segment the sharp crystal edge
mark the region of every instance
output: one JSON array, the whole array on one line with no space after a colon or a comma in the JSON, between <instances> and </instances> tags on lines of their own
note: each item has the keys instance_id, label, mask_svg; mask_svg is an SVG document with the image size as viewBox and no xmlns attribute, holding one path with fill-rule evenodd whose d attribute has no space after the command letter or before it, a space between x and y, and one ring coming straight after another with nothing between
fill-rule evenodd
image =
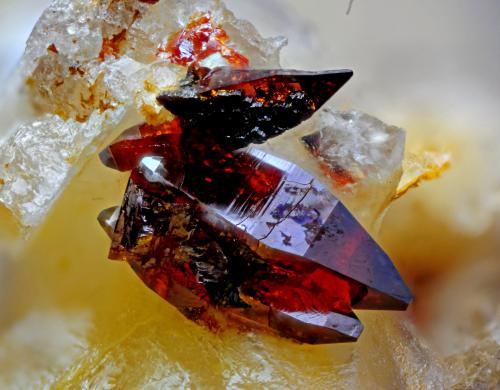
<instances>
[{"instance_id":1,"label":"sharp crystal edge","mask_svg":"<svg viewBox=\"0 0 500 390\"><path fill-rule=\"evenodd\" d=\"M250 144L261 143L296 126L314 114L353 74L348 70L317 72L220 68L212 69L192 68L179 90L162 93L157 100L177 117L172 121L155 127L145 124L129 129L99 155L106 166L122 171L132 171L121 209L111 208L102 212L99 221L112 240L110 259L127 261L145 284L176 307L187 317L214 329L231 324L244 328L261 328L298 341L314 344L355 341L364 329L352 309L405 310L413 297L389 258L341 202L314 177L291 162L269 154Z\"/></svg>"},{"instance_id":2,"label":"sharp crystal edge","mask_svg":"<svg viewBox=\"0 0 500 390\"><path fill-rule=\"evenodd\" d=\"M349 70L341 70L321 72L310 72L283 70L263 70L233 69L225 67L221 67L211 70L195 70L191 76L192 83L185 85L183 89L162 93L158 98L159 103L181 119L194 137L199 137L198 132L212 129L209 134L203 135L213 137L219 143L233 150L244 147L251 143L259 144L298 125L312 115L352 77L353 72Z\"/></svg>"}]
</instances>

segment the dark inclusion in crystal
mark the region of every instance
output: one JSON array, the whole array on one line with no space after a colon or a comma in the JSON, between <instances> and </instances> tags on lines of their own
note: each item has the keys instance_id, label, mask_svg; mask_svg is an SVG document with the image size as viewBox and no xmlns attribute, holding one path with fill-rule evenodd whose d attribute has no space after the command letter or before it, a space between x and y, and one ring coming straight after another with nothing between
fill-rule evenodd
<instances>
[{"instance_id":1,"label":"dark inclusion in crystal","mask_svg":"<svg viewBox=\"0 0 500 390\"><path fill-rule=\"evenodd\" d=\"M184 315L213 329L233 323L243 328L261 328L306 343L331 343L357 340L363 328L352 308L404 310L411 300L411 294L388 257L342 204L310 174L290 162L268 154L249 143L260 143L293 127L309 117L351 77L352 71L306 72L275 70L267 71L218 68L210 71L203 69L191 70L181 90L160 95L158 101L178 117L160 126L140 125L128 130L100 155L107 166L123 171L132 171L122 206L103 211L98 219L113 240L109 258L127 261L147 286L179 309Z\"/></svg>"}]
</instances>

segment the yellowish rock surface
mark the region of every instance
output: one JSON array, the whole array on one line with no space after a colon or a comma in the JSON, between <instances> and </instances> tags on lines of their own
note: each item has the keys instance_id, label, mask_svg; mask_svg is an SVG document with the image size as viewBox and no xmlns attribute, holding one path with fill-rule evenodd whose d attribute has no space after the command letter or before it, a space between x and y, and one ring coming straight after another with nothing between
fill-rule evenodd
<instances>
[{"instance_id":1,"label":"yellowish rock surface","mask_svg":"<svg viewBox=\"0 0 500 390\"><path fill-rule=\"evenodd\" d=\"M1 270L7 287L0 329L0 388L48 387L53 388L256 388L349 389L356 388L413 389L463 387L467 378L474 378L477 372L467 372L477 361L477 356L483 356L483 368L488 370L488 351L495 346L489 335L483 335L483 348L471 342L472 348L480 348L471 356L466 354L471 349L442 355L427 343L414 321L414 310L404 313L358 312L366 329L358 343L321 346L298 345L287 340L259 334L239 334L232 330L214 334L188 321L171 306L145 287L125 263L106 260L109 240L96 222L96 216L100 210L117 203L121 198L128 176L105 168L95 156L66 190L44 224L10 261L3 261ZM402 256L395 261L406 271L417 269ZM397 245L390 245L389 252L397 252ZM420 313L417 309L417 326Z\"/></svg>"}]
</instances>

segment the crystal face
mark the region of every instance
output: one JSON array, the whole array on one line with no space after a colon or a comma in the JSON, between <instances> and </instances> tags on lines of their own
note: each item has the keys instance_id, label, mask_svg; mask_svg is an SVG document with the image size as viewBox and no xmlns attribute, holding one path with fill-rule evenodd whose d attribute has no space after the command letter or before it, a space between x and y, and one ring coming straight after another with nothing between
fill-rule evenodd
<instances>
[{"instance_id":1,"label":"crystal face","mask_svg":"<svg viewBox=\"0 0 500 390\"><path fill-rule=\"evenodd\" d=\"M405 133L403 129L386 124L374 117L356 110L340 111L329 108L322 111L315 119L315 131L301 138L302 142L310 153L311 158L315 160L315 167L321 176L326 178L326 183L343 201L347 201L349 208L365 226L372 226L374 221L378 222L389 204L396 195L402 174L402 163L405 153Z\"/></svg>"},{"instance_id":2,"label":"crystal face","mask_svg":"<svg viewBox=\"0 0 500 390\"><path fill-rule=\"evenodd\" d=\"M393 181L392 176L403 160L405 135L403 130L395 126L390 126L371 116L358 111L349 111L343 112L329 109L322 112L319 116L318 131L303 137L302 140L308 149L318 160L325 175L329 177L337 188L351 187L372 177L379 181ZM399 181L400 174L395 181Z\"/></svg>"},{"instance_id":3,"label":"crystal face","mask_svg":"<svg viewBox=\"0 0 500 390\"><path fill-rule=\"evenodd\" d=\"M195 70L191 76L195 84L179 90L161 94L158 99L163 106L183 121L187 133L185 138L193 138L192 144L212 137L214 142L229 150L233 150L244 147L250 143L263 143L268 139L276 136L306 120L346 83L352 75L352 71L344 70L317 73L282 70L262 70L234 69L227 67L220 67L212 70L204 69Z\"/></svg>"},{"instance_id":4,"label":"crystal face","mask_svg":"<svg viewBox=\"0 0 500 390\"><path fill-rule=\"evenodd\" d=\"M308 118L351 77L351 71L309 72L220 68L210 70L192 67L181 89L161 94L157 100L178 117L159 126L139 125L128 130L101 153L101 161L111 168L132 172L121 209L113 208L103 211L98 219L113 240L109 258L127 261L145 284L176 307L187 317L216 330L228 324L235 324L242 329L259 328L306 343L331 343L357 340L363 328L352 308L404 310L411 299L411 295L389 258L342 204L316 178L293 163L277 157L249 144L263 142L286 131Z\"/></svg>"},{"instance_id":5,"label":"crystal face","mask_svg":"<svg viewBox=\"0 0 500 390\"><path fill-rule=\"evenodd\" d=\"M10 89L23 91L15 105L20 107L19 111L6 109L3 115L10 118L0 131L0 203L8 208L23 227L28 228L40 225L66 185L111 133L122 130L142 120L152 124L160 124L171 118L170 114L155 102L159 91L174 88L185 73L187 65L196 64L201 66L248 65L255 67L279 67L279 51L285 43L285 38L262 38L250 23L236 18L219 0L176 1L134 0L121 1L53 0L34 28L14 79L16 84ZM186 47L193 43L190 60L180 61L170 50L178 46ZM209 38L198 46L196 38L203 38L205 33Z\"/></svg>"},{"instance_id":6,"label":"crystal face","mask_svg":"<svg viewBox=\"0 0 500 390\"><path fill-rule=\"evenodd\" d=\"M173 63L181 65L188 65L192 64L207 65L215 61L221 60L231 65L238 67L246 67L250 64L248 58L236 51L233 47L229 46L230 38L221 25L215 24L210 13L208 12L200 16L191 20L186 27L171 36L165 45L161 45L158 49L158 55L162 58L165 54L167 59Z\"/></svg>"}]
</instances>

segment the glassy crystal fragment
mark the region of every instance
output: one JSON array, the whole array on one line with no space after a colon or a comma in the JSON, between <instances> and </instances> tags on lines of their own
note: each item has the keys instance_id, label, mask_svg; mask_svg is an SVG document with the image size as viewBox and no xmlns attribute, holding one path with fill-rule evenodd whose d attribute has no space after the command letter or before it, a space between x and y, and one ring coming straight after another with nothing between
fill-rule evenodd
<instances>
[{"instance_id":1,"label":"glassy crystal fragment","mask_svg":"<svg viewBox=\"0 0 500 390\"><path fill-rule=\"evenodd\" d=\"M212 71L202 68L191 67L184 89L161 95L159 100L178 117L159 126L142 125L131 128L101 153L101 161L111 168L132 171L128 188L112 236L111 259L127 261L148 286L179 309L187 317L216 330L229 322L252 328L259 327L306 343L325 343L356 340L363 327L353 313L352 308L404 310L411 299L411 294L388 257L342 204L316 178L293 163L247 145L252 142L262 142L285 131L311 116L351 75L350 71L312 73L291 71L259 71L219 68ZM102 223L107 230L112 213L110 209L99 216ZM256 138L251 131L260 132Z\"/></svg>"},{"instance_id":2,"label":"glassy crystal fragment","mask_svg":"<svg viewBox=\"0 0 500 390\"><path fill-rule=\"evenodd\" d=\"M120 213L120 207L112 207L104 210L100 213L98 217L98 221L103 229L108 235L111 239L113 236L118 218Z\"/></svg>"},{"instance_id":3,"label":"glassy crystal fragment","mask_svg":"<svg viewBox=\"0 0 500 390\"><path fill-rule=\"evenodd\" d=\"M386 125L376 118L358 111L347 111L343 112L330 109L321 113L318 120L319 131L302 138L304 142L312 153L320 160L324 167L325 173L333 179L337 186L353 184L363 180L367 177L375 175L381 180L391 176L395 167L400 166L404 151L404 132L398 127Z\"/></svg>"}]
</instances>

